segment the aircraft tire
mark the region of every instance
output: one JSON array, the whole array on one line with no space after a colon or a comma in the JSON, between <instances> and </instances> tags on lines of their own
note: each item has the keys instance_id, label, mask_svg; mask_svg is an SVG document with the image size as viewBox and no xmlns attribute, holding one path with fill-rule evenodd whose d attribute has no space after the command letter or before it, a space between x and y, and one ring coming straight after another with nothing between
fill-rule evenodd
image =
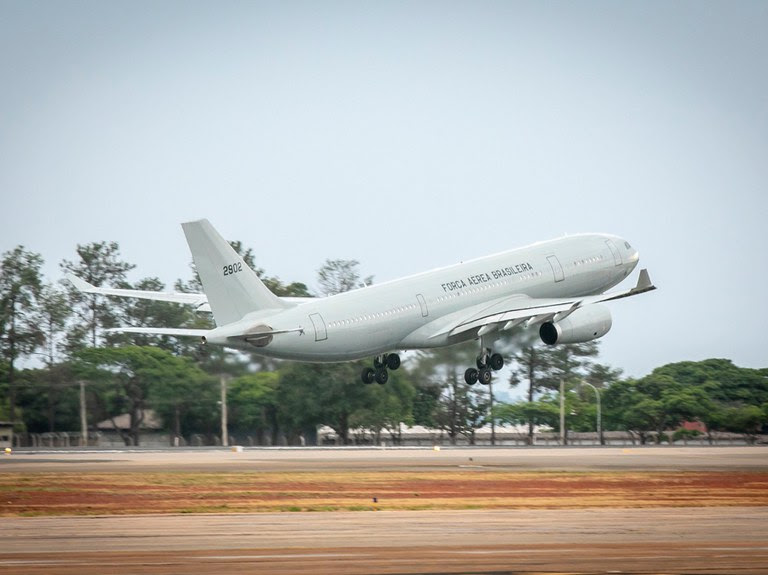
<instances>
[{"instance_id":1,"label":"aircraft tire","mask_svg":"<svg viewBox=\"0 0 768 575\"><path fill-rule=\"evenodd\" d=\"M495 352L490 358L489 363L490 367L495 371L502 369L504 365L504 361L503 356Z\"/></svg>"},{"instance_id":2,"label":"aircraft tire","mask_svg":"<svg viewBox=\"0 0 768 575\"><path fill-rule=\"evenodd\" d=\"M482 355L477 357L476 363L477 369L480 370L486 367L485 355Z\"/></svg>"},{"instance_id":3,"label":"aircraft tire","mask_svg":"<svg viewBox=\"0 0 768 575\"><path fill-rule=\"evenodd\" d=\"M385 363L387 367L391 370L396 370L400 367L401 363L400 358L398 354L393 353L387 355Z\"/></svg>"},{"instance_id":4,"label":"aircraft tire","mask_svg":"<svg viewBox=\"0 0 768 575\"><path fill-rule=\"evenodd\" d=\"M363 384L372 384L375 379L375 372L373 368L367 367L362 370L361 377Z\"/></svg>"},{"instance_id":5,"label":"aircraft tire","mask_svg":"<svg viewBox=\"0 0 768 575\"><path fill-rule=\"evenodd\" d=\"M375 371L375 380L378 384L383 385L387 383L389 377L388 372L386 368L380 368Z\"/></svg>"},{"instance_id":6,"label":"aircraft tire","mask_svg":"<svg viewBox=\"0 0 768 575\"><path fill-rule=\"evenodd\" d=\"M469 386L474 385L478 380L479 371L473 368L468 368L465 372L465 381Z\"/></svg>"},{"instance_id":7,"label":"aircraft tire","mask_svg":"<svg viewBox=\"0 0 768 575\"><path fill-rule=\"evenodd\" d=\"M478 376L478 381L484 385L489 385L491 381L492 377L492 370L489 368L484 368L479 371Z\"/></svg>"}]
</instances>

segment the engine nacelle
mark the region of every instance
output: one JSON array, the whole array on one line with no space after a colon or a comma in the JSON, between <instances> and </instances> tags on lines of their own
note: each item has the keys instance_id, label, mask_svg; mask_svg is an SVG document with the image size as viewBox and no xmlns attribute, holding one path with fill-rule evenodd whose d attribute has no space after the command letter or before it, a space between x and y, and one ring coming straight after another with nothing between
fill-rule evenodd
<instances>
[{"instance_id":1,"label":"engine nacelle","mask_svg":"<svg viewBox=\"0 0 768 575\"><path fill-rule=\"evenodd\" d=\"M543 342L549 345L587 342L602 337L612 328L612 318L608 308L598 304L594 304L578 309L564 319L556 323L548 322L541 325L539 334Z\"/></svg>"}]
</instances>

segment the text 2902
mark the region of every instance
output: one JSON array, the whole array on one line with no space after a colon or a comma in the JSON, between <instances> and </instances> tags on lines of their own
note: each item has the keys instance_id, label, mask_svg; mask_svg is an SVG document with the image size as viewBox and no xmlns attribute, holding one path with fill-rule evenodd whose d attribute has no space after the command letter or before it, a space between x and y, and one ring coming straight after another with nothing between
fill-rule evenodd
<instances>
[{"instance_id":1,"label":"text 2902","mask_svg":"<svg viewBox=\"0 0 768 575\"><path fill-rule=\"evenodd\" d=\"M238 272L242 271L242 262L236 262L236 263L223 266L223 276L231 275Z\"/></svg>"}]
</instances>

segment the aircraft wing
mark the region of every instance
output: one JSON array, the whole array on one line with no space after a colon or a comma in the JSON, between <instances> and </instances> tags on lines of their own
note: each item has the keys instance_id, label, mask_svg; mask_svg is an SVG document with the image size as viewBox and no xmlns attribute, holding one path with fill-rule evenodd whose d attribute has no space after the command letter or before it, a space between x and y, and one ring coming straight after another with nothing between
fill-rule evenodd
<instances>
[{"instance_id":1,"label":"aircraft wing","mask_svg":"<svg viewBox=\"0 0 768 575\"><path fill-rule=\"evenodd\" d=\"M440 331L429 337L433 338L448 334L452 336L477 328L479 336L501 329L510 329L521 324L529 327L550 321L555 322L561 321L578 309L587 305L638 295L656 289L650 280L647 270L642 269L636 286L628 290L583 297L558 299L533 298L523 295L517 295L497 301L483 309L443 327Z\"/></svg>"}]
</instances>

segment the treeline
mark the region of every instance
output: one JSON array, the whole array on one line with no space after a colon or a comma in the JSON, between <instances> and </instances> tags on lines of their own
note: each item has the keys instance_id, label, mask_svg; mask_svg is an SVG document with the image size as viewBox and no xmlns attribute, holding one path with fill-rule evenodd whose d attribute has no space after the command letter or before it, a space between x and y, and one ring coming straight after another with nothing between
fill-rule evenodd
<instances>
[{"instance_id":1,"label":"treeline","mask_svg":"<svg viewBox=\"0 0 768 575\"><path fill-rule=\"evenodd\" d=\"M453 442L463 437L472 442L476 430L490 423L527 424L531 439L536 425L560 429L560 388L564 390L566 431L595 431L598 392L602 400L603 429L632 431L643 443L650 437L658 441L685 421L703 421L708 431L732 431L754 438L768 422L768 370L740 368L722 359L664 365L641 379L624 379L620 371L597 362L598 343L547 347L514 334L496 344L511 366L511 378L488 387L463 384L463 371L475 362L476 343L411 354L386 385L363 385L358 379L365 362L324 365L281 362L210 346L200 347L196 341L160 336L116 334L104 330L121 325L168 327L212 327L211 319L185 306L164 302L83 295L66 282L50 283L41 275L42 257L20 246L4 254L0 263L0 420L15 422L17 430L37 433L79 430L82 381L89 425L128 413L130 424L122 433L127 445L137 445L146 410L154 410L172 435L187 437L194 433L214 437L220 433L220 385L226 378L230 433L252 436L263 445L313 443L318 425L327 425L335 430L340 443L349 443L351 429L365 429L376 442L384 438L397 443L402 423L442 429ZM122 260L116 242L100 242L77 246L74 259L60 262L62 274L71 272L94 285L147 290L166 290L158 278L146 278L130 284L126 275L136 266ZM321 295L329 295L370 283L372 278L361 279L355 260L327 260L317 272ZM276 294L283 296L311 296L306 284L282 282L254 266L252 251L233 241L233 246ZM510 386L525 388L525 401L504 404L493 397ZM171 290L202 292L194 270L190 278L177 280Z\"/></svg>"}]
</instances>

